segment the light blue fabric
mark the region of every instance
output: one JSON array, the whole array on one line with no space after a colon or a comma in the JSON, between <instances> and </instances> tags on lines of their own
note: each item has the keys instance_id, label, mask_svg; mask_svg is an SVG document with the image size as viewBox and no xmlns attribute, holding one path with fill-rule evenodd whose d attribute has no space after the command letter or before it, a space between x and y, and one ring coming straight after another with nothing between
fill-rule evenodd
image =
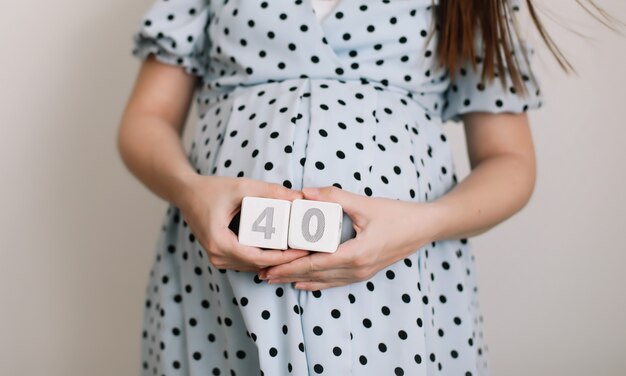
<instances>
[{"instance_id":1,"label":"light blue fabric","mask_svg":"<svg viewBox=\"0 0 626 376\"><path fill-rule=\"evenodd\" d=\"M441 124L448 119L459 121L467 111L518 112L540 107L543 99L535 81L525 81L531 97L521 98L494 81L479 88L478 74L466 69L453 88L446 72L435 67L434 49L436 36L426 45L431 19L430 0L342 0L322 22L316 20L311 1L209 0L156 0L142 18L135 34L133 55L143 60L152 52L160 62L179 66L198 77L196 130L188 156L197 172L206 175L241 176L279 183L291 188L334 185L358 194L421 202L431 201L451 190L457 182L452 154ZM436 241L377 273L370 280L315 292L295 289L291 284L269 285L252 273L214 268L176 206L168 205L146 289L142 345L142 375L353 375L487 375L487 348L479 306L473 252L468 238ZM345 215L342 242L354 235L349 218Z\"/></svg>"}]
</instances>

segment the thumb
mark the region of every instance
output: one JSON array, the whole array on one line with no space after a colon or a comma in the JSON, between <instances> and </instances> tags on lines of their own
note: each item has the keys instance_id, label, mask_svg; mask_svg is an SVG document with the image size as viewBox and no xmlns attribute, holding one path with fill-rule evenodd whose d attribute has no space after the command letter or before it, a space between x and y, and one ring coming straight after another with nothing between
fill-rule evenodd
<instances>
[{"instance_id":1,"label":"thumb","mask_svg":"<svg viewBox=\"0 0 626 376\"><path fill-rule=\"evenodd\" d=\"M261 182L261 187L259 191L254 192L254 195L260 197L280 199L287 200L291 201L297 199L302 198L302 192L298 190L288 188L280 184L271 182Z\"/></svg>"},{"instance_id":2,"label":"thumb","mask_svg":"<svg viewBox=\"0 0 626 376\"><path fill-rule=\"evenodd\" d=\"M337 203L341 205L344 212L350 216L354 221L361 217L363 213L362 209L366 203L363 201L364 196L339 188L333 185L329 186L321 187L308 187L301 189L304 195L304 199L316 200Z\"/></svg>"}]
</instances>

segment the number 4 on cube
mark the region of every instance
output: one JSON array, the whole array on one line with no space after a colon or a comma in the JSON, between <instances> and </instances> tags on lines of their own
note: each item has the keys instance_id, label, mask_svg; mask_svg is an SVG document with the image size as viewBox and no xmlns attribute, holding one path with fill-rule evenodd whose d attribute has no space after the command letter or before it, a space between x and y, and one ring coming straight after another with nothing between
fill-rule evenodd
<instances>
[{"instance_id":1,"label":"number 4 on cube","mask_svg":"<svg viewBox=\"0 0 626 376\"><path fill-rule=\"evenodd\" d=\"M290 210L291 202L287 200L276 199L247 196L242 199L240 220L238 234L239 243L262 248L279 249L287 249L287 242Z\"/></svg>"}]
</instances>

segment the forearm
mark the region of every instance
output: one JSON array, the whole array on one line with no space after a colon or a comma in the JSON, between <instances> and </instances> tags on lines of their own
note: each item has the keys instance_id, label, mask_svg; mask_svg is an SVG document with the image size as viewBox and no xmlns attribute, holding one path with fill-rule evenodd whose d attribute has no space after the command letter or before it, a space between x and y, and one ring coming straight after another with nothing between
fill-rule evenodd
<instances>
[{"instance_id":1,"label":"forearm","mask_svg":"<svg viewBox=\"0 0 626 376\"><path fill-rule=\"evenodd\" d=\"M511 154L507 154L487 159L476 166L469 175L448 192L435 200L428 203L432 210L432 232L434 236L433 240L469 237L479 235L505 220L523 208L531 197L535 181L535 171L534 160Z\"/></svg>"},{"instance_id":2,"label":"forearm","mask_svg":"<svg viewBox=\"0 0 626 376\"><path fill-rule=\"evenodd\" d=\"M129 170L150 190L155 194L170 203L177 204L183 190L189 180L197 176L186 155L179 133L169 124L159 116L143 113L126 113L122 119L122 123L119 129L117 141L118 149L123 161Z\"/></svg>"}]
</instances>

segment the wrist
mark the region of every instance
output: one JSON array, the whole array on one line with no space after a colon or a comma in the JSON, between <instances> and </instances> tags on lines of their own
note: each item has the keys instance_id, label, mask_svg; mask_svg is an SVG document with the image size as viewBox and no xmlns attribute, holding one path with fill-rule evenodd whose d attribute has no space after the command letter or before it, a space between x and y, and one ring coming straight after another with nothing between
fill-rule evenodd
<instances>
[{"instance_id":1,"label":"wrist","mask_svg":"<svg viewBox=\"0 0 626 376\"><path fill-rule=\"evenodd\" d=\"M193 188L194 184L200 176L194 171L187 171L176 176L173 180L171 191L171 201L176 207L181 208L189 199L194 190Z\"/></svg>"},{"instance_id":2,"label":"wrist","mask_svg":"<svg viewBox=\"0 0 626 376\"><path fill-rule=\"evenodd\" d=\"M423 223L424 229L430 242L441 240L446 236L447 227L449 223L449 218L450 218L448 209L444 203L439 201L422 202L420 204L425 212L425 216L426 220Z\"/></svg>"}]
</instances>

